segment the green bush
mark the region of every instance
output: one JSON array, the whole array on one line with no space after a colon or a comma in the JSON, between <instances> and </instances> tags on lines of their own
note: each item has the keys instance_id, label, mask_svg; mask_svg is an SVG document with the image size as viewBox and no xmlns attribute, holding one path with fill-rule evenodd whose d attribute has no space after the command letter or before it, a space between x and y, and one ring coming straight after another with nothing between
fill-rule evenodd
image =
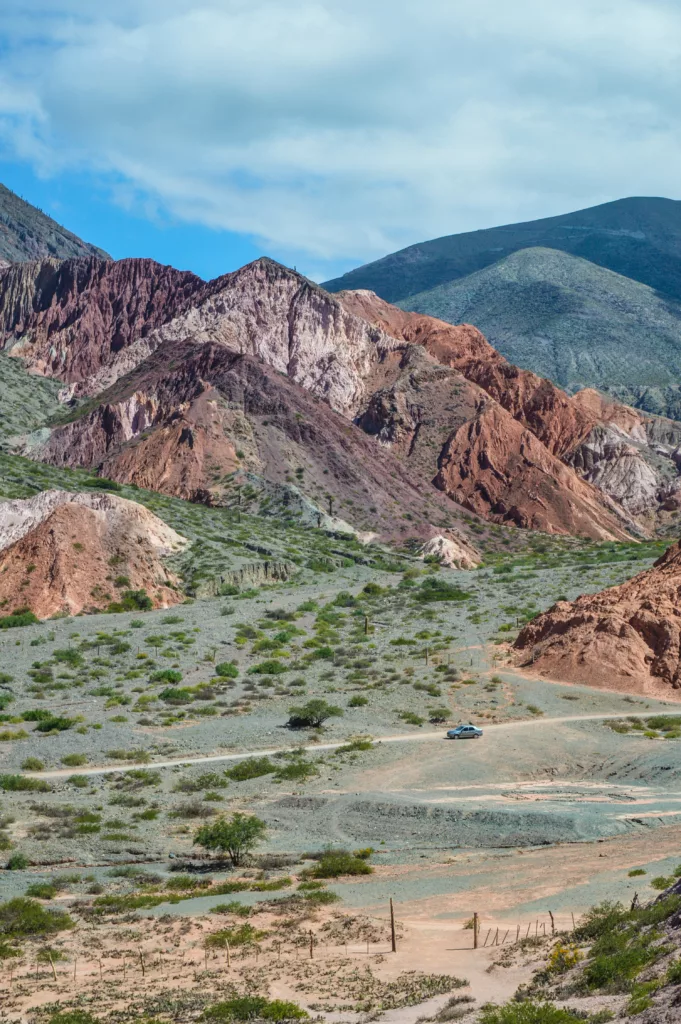
<instances>
[{"instance_id":1,"label":"green bush","mask_svg":"<svg viewBox=\"0 0 681 1024\"><path fill-rule=\"evenodd\" d=\"M7 870L13 871L14 870L24 870L30 866L30 862L27 856L22 853L18 852L11 855L6 865Z\"/></svg>"},{"instance_id":2,"label":"green bush","mask_svg":"<svg viewBox=\"0 0 681 1024\"><path fill-rule=\"evenodd\" d=\"M327 720L332 717L338 717L343 715L343 709L337 706L331 705L322 699L316 697L303 706L291 707L289 711L290 717L288 723L289 728L318 728Z\"/></svg>"},{"instance_id":3,"label":"green bush","mask_svg":"<svg viewBox=\"0 0 681 1024\"><path fill-rule=\"evenodd\" d=\"M318 862L312 870L311 875L316 878L334 878L346 875L366 875L372 873L373 869L367 862L365 858L356 855L346 850L328 850L323 853Z\"/></svg>"},{"instance_id":4,"label":"green bush","mask_svg":"<svg viewBox=\"0 0 681 1024\"><path fill-rule=\"evenodd\" d=\"M223 662L216 665L214 670L216 675L222 678L237 678L239 674L238 668L234 663Z\"/></svg>"},{"instance_id":5,"label":"green bush","mask_svg":"<svg viewBox=\"0 0 681 1024\"><path fill-rule=\"evenodd\" d=\"M61 763L68 767L76 767L84 765L87 763L88 759L86 755L73 753L74 754L68 754L61 758Z\"/></svg>"},{"instance_id":6,"label":"green bush","mask_svg":"<svg viewBox=\"0 0 681 1024\"><path fill-rule=\"evenodd\" d=\"M40 771L44 770L45 766L44 762L35 757L28 757L22 762L21 766L24 771Z\"/></svg>"},{"instance_id":7,"label":"green bush","mask_svg":"<svg viewBox=\"0 0 681 1024\"><path fill-rule=\"evenodd\" d=\"M226 948L227 944L231 947L247 945L254 943L263 937L267 933L256 929L249 923L245 923L236 928L232 929L228 928L212 934L205 939L206 946L216 948Z\"/></svg>"},{"instance_id":8,"label":"green bush","mask_svg":"<svg viewBox=\"0 0 681 1024\"><path fill-rule=\"evenodd\" d=\"M52 934L67 929L73 928L75 924L71 917L64 912L45 908L32 899L24 897L17 897L0 905L0 936L8 938L19 938L27 936Z\"/></svg>"},{"instance_id":9,"label":"green bush","mask_svg":"<svg viewBox=\"0 0 681 1024\"><path fill-rule=\"evenodd\" d=\"M0 790L6 792L32 791L35 792L51 792L51 786L45 781L26 777L19 775L6 774L0 776Z\"/></svg>"},{"instance_id":10,"label":"green bush","mask_svg":"<svg viewBox=\"0 0 681 1024\"><path fill-rule=\"evenodd\" d=\"M153 603L151 599L144 590L127 590L122 593L119 601L110 603L107 608L107 612L112 613L119 613L131 611L149 611L153 609Z\"/></svg>"},{"instance_id":11,"label":"green bush","mask_svg":"<svg viewBox=\"0 0 681 1024\"><path fill-rule=\"evenodd\" d=\"M530 999L518 1002L512 1002L502 1006L485 1005L482 1009L479 1020L480 1024L584 1024L584 1017L576 1015L569 1010L559 1008L550 1003L540 1003Z\"/></svg>"},{"instance_id":12,"label":"green bush","mask_svg":"<svg viewBox=\"0 0 681 1024\"><path fill-rule=\"evenodd\" d=\"M182 673L179 671L171 669L164 669L155 672L151 675L150 680L152 682L162 682L171 684L178 683L182 680Z\"/></svg>"},{"instance_id":13,"label":"green bush","mask_svg":"<svg viewBox=\"0 0 681 1024\"><path fill-rule=\"evenodd\" d=\"M9 615L0 617L0 629L7 629L27 626L38 623L40 621L32 611L27 610L19 610Z\"/></svg>"},{"instance_id":14,"label":"green bush","mask_svg":"<svg viewBox=\"0 0 681 1024\"><path fill-rule=\"evenodd\" d=\"M235 998L209 1006L203 1013L204 1019L217 1022L244 1021L256 1019L277 1022L303 1019L308 1017L308 1013L295 1003L281 1000L268 1001L265 997L249 995Z\"/></svg>"},{"instance_id":15,"label":"green bush","mask_svg":"<svg viewBox=\"0 0 681 1024\"><path fill-rule=\"evenodd\" d=\"M268 659L251 667L248 674L275 675L282 674L289 670L288 666L276 659Z\"/></svg>"},{"instance_id":16,"label":"green bush","mask_svg":"<svg viewBox=\"0 0 681 1024\"><path fill-rule=\"evenodd\" d=\"M450 602L457 602L464 601L470 598L471 594L439 577L430 577L421 583L420 587L415 590L413 594L414 599L417 603Z\"/></svg>"},{"instance_id":17,"label":"green bush","mask_svg":"<svg viewBox=\"0 0 681 1024\"><path fill-rule=\"evenodd\" d=\"M318 770L313 762L300 759L295 759L277 770L275 777L277 781L298 781L302 782L313 776L318 774Z\"/></svg>"},{"instance_id":18,"label":"green bush","mask_svg":"<svg viewBox=\"0 0 681 1024\"><path fill-rule=\"evenodd\" d=\"M30 885L26 890L25 896L46 900L51 900L56 896L58 891L55 886L47 882L38 882Z\"/></svg>"},{"instance_id":19,"label":"green bush","mask_svg":"<svg viewBox=\"0 0 681 1024\"><path fill-rule=\"evenodd\" d=\"M56 731L60 732L69 730L76 723L76 719L63 716L55 716L39 721L36 726L36 730L42 733L47 733Z\"/></svg>"},{"instance_id":20,"label":"green bush","mask_svg":"<svg viewBox=\"0 0 681 1024\"><path fill-rule=\"evenodd\" d=\"M230 779L237 782L244 781L274 773L277 767L268 757L262 757L258 758L249 758L239 762L225 772Z\"/></svg>"}]
</instances>

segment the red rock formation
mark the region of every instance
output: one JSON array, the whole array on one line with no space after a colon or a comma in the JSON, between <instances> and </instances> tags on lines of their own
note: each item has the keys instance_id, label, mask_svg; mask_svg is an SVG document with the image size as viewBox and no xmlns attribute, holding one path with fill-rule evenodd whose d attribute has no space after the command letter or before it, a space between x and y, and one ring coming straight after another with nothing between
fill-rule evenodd
<instances>
[{"instance_id":1,"label":"red rock formation","mask_svg":"<svg viewBox=\"0 0 681 1024\"><path fill-rule=\"evenodd\" d=\"M515 643L519 662L552 679L582 683L596 687L681 700L681 547L677 542L650 569L618 586L593 595L585 595L572 602L559 602L524 628Z\"/></svg>"},{"instance_id":2,"label":"red rock formation","mask_svg":"<svg viewBox=\"0 0 681 1024\"><path fill-rule=\"evenodd\" d=\"M128 376L101 395L102 403L74 421L52 431L49 440L32 451L32 456L57 465L99 467L108 478L150 486L184 497L204 488L218 501L230 492L231 481L224 479L238 457L239 465L279 484L294 479L309 498L326 510L329 496L334 498L334 512L361 531L374 532L386 538L410 535L425 538L449 529L476 561L475 546L468 540L462 509L327 404L264 363L218 344L186 342L166 343Z\"/></svg>"},{"instance_id":3,"label":"red rock formation","mask_svg":"<svg viewBox=\"0 0 681 1024\"><path fill-rule=\"evenodd\" d=\"M45 492L31 499L0 504L0 539L18 537L0 552L0 605L6 614L20 607L29 607L40 619L62 612L77 614L83 610L96 610L116 601L124 590L145 590L156 607L167 607L184 599L175 577L163 568L160 556L184 540L144 508L132 502L108 495L67 495L56 492ZM115 568L110 564L115 555Z\"/></svg>"},{"instance_id":4,"label":"red rock formation","mask_svg":"<svg viewBox=\"0 0 681 1024\"><path fill-rule=\"evenodd\" d=\"M206 287L201 279L188 272L181 272L147 259L128 259L115 262L94 258L88 259L50 260L14 265L0 275L0 347L23 359L32 371L69 382L82 381L110 362L121 350L179 314Z\"/></svg>"},{"instance_id":5,"label":"red rock formation","mask_svg":"<svg viewBox=\"0 0 681 1024\"><path fill-rule=\"evenodd\" d=\"M496 403L488 402L475 419L459 428L450 439L441 453L436 485L464 506L497 522L512 522L518 526L547 532L587 536L597 540L630 539L623 519L617 516L614 507L608 510L600 493L581 479L550 452L531 431L527 430Z\"/></svg>"}]
</instances>

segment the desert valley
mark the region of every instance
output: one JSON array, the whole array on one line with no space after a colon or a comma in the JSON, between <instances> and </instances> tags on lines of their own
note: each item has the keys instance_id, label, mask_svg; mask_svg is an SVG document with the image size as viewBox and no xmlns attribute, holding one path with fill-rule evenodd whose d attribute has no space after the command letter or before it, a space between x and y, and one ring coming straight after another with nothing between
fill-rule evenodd
<instances>
[{"instance_id":1,"label":"desert valley","mask_svg":"<svg viewBox=\"0 0 681 1024\"><path fill-rule=\"evenodd\" d=\"M477 1021L481 1024L599 1024L622 1017L658 1024L681 1020L681 427L669 351L681 349L678 297L670 291L671 241L654 246L659 201L629 200L523 228L524 246L500 228L488 253L462 235L425 244L419 260L398 254L322 286L265 257L212 281L145 259L112 260L7 191L0 193L0 1022L75 1024L314 1019L335 1024ZM549 379L533 304L547 283L587 298L610 325L589 342ZM653 340L626 387L614 343L623 321ZM611 232L634 215L648 224L645 250L614 249ZM475 743L446 738L460 724L483 730ZM506 319L488 303L503 281ZM580 247L564 242L573 221L581 226Z\"/></svg>"}]
</instances>

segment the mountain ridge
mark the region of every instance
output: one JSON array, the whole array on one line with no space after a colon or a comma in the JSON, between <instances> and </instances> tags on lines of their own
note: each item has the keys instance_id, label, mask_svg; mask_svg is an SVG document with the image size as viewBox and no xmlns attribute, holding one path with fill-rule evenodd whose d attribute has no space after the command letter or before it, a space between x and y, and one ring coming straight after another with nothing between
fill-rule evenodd
<instances>
[{"instance_id":1,"label":"mountain ridge","mask_svg":"<svg viewBox=\"0 0 681 1024\"><path fill-rule=\"evenodd\" d=\"M393 302L478 271L519 249L537 246L560 249L648 285L666 294L681 299L681 201L657 197L630 197L556 216L446 236L414 244L324 283L326 289L333 292L350 289L368 289Z\"/></svg>"},{"instance_id":2,"label":"mountain ridge","mask_svg":"<svg viewBox=\"0 0 681 1024\"><path fill-rule=\"evenodd\" d=\"M0 183L0 264L31 261L51 257L62 259L95 256L101 259L111 259L108 253L93 244L87 243L36 207L24 200L4 185Z\"/></svg>"}]
</instances>

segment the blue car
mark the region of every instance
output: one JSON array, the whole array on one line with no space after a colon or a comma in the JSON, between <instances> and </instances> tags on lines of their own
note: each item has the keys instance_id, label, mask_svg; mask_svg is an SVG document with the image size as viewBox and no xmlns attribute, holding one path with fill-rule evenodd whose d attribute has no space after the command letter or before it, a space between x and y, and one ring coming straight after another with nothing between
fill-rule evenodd
<instances>
[{"instance_id":1,"label":"blue car","mask_svg":"<svg viewBox=\"0 0 681 1024\"><path fill-rule=\"evenodd\" d=\"M472 725L460 725L455 728L448 731L446 735L447 739L479 739L483 734L483 730Z\"/></svg>"}]
</instances>

